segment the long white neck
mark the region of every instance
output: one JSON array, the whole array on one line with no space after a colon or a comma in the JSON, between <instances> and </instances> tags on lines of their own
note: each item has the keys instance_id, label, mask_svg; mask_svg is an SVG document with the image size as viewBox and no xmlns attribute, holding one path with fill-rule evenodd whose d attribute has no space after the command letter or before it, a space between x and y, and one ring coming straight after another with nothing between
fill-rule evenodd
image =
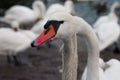
<instances>
[{"instance_id":1,"label":"long white neck","mask_svg":"<svg viewBox=\"0 0 120 80\"><path fill-rule=\"evenodd\" d=\"M117 17L114 11L117 6L118 3L114 3L111 7L109 15L110 19L116 19L117 21Z\"/></svg>"},{"instance_id":2,"label":"long white neck","mask_svg":"<svg viewBox=\"0 0 120 80\"><path fill-rule=\"evenodd\" d=\"M35 17L36 16L40 18L43 18L45 13L45 6L43 2L41 1L35 1L33 4L33 9L35 13Z\"/></svg>"},{"instance_id":3,"label":"long white neck","mask_svg":"<svg viewBox=\"0 0 120 80\"><path fill-rule=\"evenodd\" d=\"M74 6L74 4L72 0L66 0L64 4L65 7L68 11L70 13L73 15L75 15Z\"/></svg>"},{"instance_id":4,"label":"long white neck","mask_svg":"<svg viewBox=\"0 0 120 80\"><path fill-rule=\"evenodd\" d=\"M76 33L75 33L72 38L66 39L63 40L64 44L64 48L63 57L62 56L63 60L62 58L63 62L62 61L63 64L63 69L62 80L77 80L77 73L78 61L78 57L77 53L78 55L77 50L77 40Z\"/></svg>"},{"instance_id":5,"label":"long white neck","mask_svg":"<svg viewBox=\"0 0 120 80\"><path fill-rule=\"evenodd\" d=\"M78 20L79 26L75 29L78 29L76 31L84 36L85 39L87 44L88 52L87 69L88 69L87 72L87 80L99 80L99 72L98 68L99 64L99 49L98 40L91 26L82 19L78 19L79 21ZM82 31L81 29L82 26Z\"/></svg>"}]
</instances>

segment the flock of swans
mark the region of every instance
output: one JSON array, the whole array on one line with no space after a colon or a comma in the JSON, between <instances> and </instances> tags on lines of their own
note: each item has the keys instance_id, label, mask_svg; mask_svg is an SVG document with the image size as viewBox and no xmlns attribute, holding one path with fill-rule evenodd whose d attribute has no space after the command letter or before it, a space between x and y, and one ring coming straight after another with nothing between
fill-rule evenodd
<instances>
[{"instance_id":1,"label":"flock of swans","mask_svg":"<svg viewBox=\"0 0 120 80\"><path fill-rule=\"evenodd\" d=\"M106 48L110 45L114 43L118 40L120 33L120 27L118 23L118 19L116 14L115 13L115 8L120 7L120 4L117 2L113 3L113 4L108 15L100 17L93 26L93 27L86 22L83 18L76 16L75 15L74 4L72 0L66 0L64 4L64 5L59 4L55 4L51 5L46 11L44 3L40 0L38 0L33 3L33 10L23 6L14 6L9 9L6 13L4 17L0 18L0 21L2 21L10 24L12 28L0 28L0 49L1 55L7 55L8 57L12 55L15 59L15 64L19 64L15 57L17 53L26 49L30 47L30 43L32 47L37 47L43 43L47 42L48 40L52 40L53 38L62 39L64 45L62 49L62 61L63 66L62 79L65 80L77 80L78 57L77 46L77 34L81 34L85 39L87 46L88 55L87 64L82 76L82 80L120 80L120 75L119 77L120 69L120 61L116 59L111 59L107 62L103 62L105 61L99 56L100 52ZM36 21L38 19L40 20L29 30L23 30L19 28L20 24L28 23L32 21ZM13 29L17 27L17 30Z\"/></svg>"}]
</instances>

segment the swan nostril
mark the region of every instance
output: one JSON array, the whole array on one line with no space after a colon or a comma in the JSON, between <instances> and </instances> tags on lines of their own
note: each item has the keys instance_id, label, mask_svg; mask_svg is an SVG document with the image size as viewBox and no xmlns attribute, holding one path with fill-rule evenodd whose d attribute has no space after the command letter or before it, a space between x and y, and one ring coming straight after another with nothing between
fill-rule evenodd
<instances>
[{"instance_id":1,"label":"swan nostril","mask_svg":"<svg viewBox=\"0 0 120 80\"><path fill-rule=\"evenodd\" d=\"M50 28L49 28L45 31L44 35L45 33L45 35L49 32Z\"/></svg>"},{"instance_id":2,"label":"swan nostril","mask_svg":"<svg viewBox=\"0 0 120 80\"><path fill-rule=\"evenodd\" d=\"M31 42L31 47L35 47L34 43L36 42L34 41Z\"/></svg>"}]
</instances>

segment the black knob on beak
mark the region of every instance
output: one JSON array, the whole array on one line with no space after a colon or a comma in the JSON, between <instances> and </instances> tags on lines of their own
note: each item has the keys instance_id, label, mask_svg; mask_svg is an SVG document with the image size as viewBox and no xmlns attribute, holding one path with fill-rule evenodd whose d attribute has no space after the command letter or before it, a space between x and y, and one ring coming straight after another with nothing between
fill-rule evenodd
<instances>
[{"instance_id":1,"label":"black knob on beak","mask_svg":"<svg viewBox=\"0 0 120 80\"><path fill-rule=\"evenodd\" d=\"M34 41L31 42L31 47L35 47L34 43L36 42Z\"/></svg>"}]
</instances>

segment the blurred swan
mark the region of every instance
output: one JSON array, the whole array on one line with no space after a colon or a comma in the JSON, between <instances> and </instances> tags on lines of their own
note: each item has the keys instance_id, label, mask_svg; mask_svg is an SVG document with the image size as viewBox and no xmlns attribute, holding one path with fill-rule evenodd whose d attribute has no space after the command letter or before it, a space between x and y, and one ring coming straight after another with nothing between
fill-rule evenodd
<instances>
[{"instance_id":1,"label":"blurred swan","mask_svg":"<svg viewBox=\"0 0 120 80\"><path fill-rule=\"evenodd\" d=\"M120 71L120 61L116 59L112 59L108 60L110 61L104 62L102 58L99 58L99 72L100 80L120 80L120 75L119 77ZM82 78L81 80L86 80L87 70L87 69L86 67L83 73Z\"/></svg>"},{"instance_id":2,"label":"blurred swan","mask_svg":"<svg viewBox=\"0 0 120 80\"><path fill-rule=\"evenodd\" d=\"M64 4L65 7L68 11L70 13L73 15L75 15L74 5L73 0L66 0Z\"/></svg>"},{"instance_id":3,"label":"blurred swan","mask_svg":"<svg viewBox=\"0 0 120 80\"><path fill-rule=\"evenodd\" d=\"M95 23L94 23L93 27L96 28L100 26L98 25L100 25L107 22L113 21L118 22L118 19L114 11L115 9L116 8L120 6L119 2L115 2L115 4L114 2L110 9L110 13L108 15L99 17Z\"/></svg>"},{"instance_id":4,"label":"blurred swan","mask_svg":"<svg viewBox=\"0 0 120 80\"><path fill-rule=\"evenodd\" d=\"M107 16L103 16L99 18L93 26L94 29L99 39L100 50L102 51L103 50L110 45L118 40L120 33L120 28L118 27L120 27L118 23L118 19L114 11L116 7L120 7L120 4L117 2L115 2L112 6L110 12Z\"/></svg>"},{"instance_id":5,"label":"blurred swan","mask_svg":"<svg viewBox=\"0 0 120 80\"><path fill-rule=\"evenodd\" d=\"M0 55L8 55L8 56L12 55L14 57L15 65L18 65L20 63L16 60L18 59L15 57L18 52L23 51L31 46L30 45L31 41L37 36L31 31L27 30L20 30L17 32L16 33L13 29L9 28L0 28Z\"/></svg>"},{"instance_id":6,"label":"blurred swan","mask_svg":"<svg viewBox=\"0 0 120 80\"><path fill-rule=\"evenodd\" d=\"M66 0L64 4L64 5L59 4L57 3L52 5L48 8L44 17L44 20L41 20L34 25L34 28L33 26L31 30L36 33L39 34L42 30L43 26L46 22L47 21L43 21L53 14L57 12L65 12L69 13L73 15L75 15L74 6L73 1L71 0Z\"/></svg>"},{"instance_id":7,"label":"blurred swan","mask_svg":"<svg viewBox=\"0 0 120 80\"><path fill-rule=\"evenodd\" d=\"M6 12L4 17L0 18L0 22L1 21L11 24L11 25L13 28L17 28L21 25L19 24L23 24L35 21L38 19L40 19L44 17L45 10L45 6L43 2L41 1L36 0L36 2L35 0L32 6L32 9L29 8L24 6L18 5L16 5L12 7L8 10Z\"/></svg>"},{"instance_id":8,"label":"blurred swan","mask_svg":"<svg viewBox=\"0 0 120 80\"><path fill-rule=\"evenodd\" d=\"M66 0L64 4L64 5L59 4L57 3L50 6L47 10L43 20L38 21L32 28L31 31L32 31L37 34L41 33L41 32L43 28L43 25L47 22L44 20L47 20L47 18L57 12L65 12L69 13L73 15L75 15L74 6L74 4L72 0ZM52 40L48 40L46 43L47 46L50 47L55 47L49 43L51 43L51 41L56 40L54 39Z\"/></svg>"},{"instance_id":9,"label":"blurred swan","mask_svg":"<svg viewBox=\"0 0 120 80\"><path fill-rule=\"evenodd\" d=\"M101 24L99 28L96 30L96 34L98 35L99 43L99 47L101 51L108 47L110 45L114 43L115 41L116 43L120 35L120 28L119 24L117 24L113 22L106 22L108 23Z\"/></svg>"}]
</instances>

